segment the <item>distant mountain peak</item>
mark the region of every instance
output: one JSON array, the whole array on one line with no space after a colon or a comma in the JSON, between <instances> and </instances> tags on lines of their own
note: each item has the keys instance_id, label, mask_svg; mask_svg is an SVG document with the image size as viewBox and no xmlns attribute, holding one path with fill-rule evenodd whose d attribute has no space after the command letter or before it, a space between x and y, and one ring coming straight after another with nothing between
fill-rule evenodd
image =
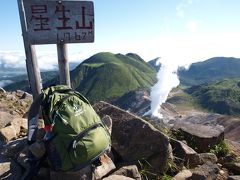
<instances>
[{"instance_id":1,"label":"distant mountain peak","mask_svg":"<svg viewBox=\"0 0 240 180\"><path fill-rule=\"evenodd\" d=\"M72 86L78 91L82 93L94 102L101 100L106 100L110 98L115 98L120 96L130 91L135 90L139 88L149 88L153 85L156 80L156 71L146 62L136 54L130 53L127 55L119 54L115 54L107 52L103 52L94 55L81 63L76 69L71 72Z\"/></svg>"},{"instance_id":2,"label":"distant mountain peak","mask_svg":"<svg viewBox=\"0 0 240 180\"><path fill-rule=\"evenodd\" d=\"M240 70L239 72L240 66L240 60L239 58L227 57L214 57L207 60L200 62L194 63L190 65L189 69L186 70L182 68L179 68L178 73L180 80L181 84L189 86L201 84L207 82L209 82L219 80L226 78L231 78L240 77Z\"/></svg>"}]
</instances>

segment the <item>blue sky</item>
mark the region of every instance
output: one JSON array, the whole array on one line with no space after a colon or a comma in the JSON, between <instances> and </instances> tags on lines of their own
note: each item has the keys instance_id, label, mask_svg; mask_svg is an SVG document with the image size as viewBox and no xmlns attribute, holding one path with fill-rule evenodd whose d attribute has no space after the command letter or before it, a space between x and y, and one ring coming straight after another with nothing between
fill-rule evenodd
<instances>
[{"instance_id":1,"label":"blue sky","mask_svg":"<svg viewBox=\"0 0 240 180\"><path fill-rule=\"evenodd\" d=\"M87 44L68 44L70 60L75 61L84 59L98 52L107 51L115 53L124 53L133 52L138 54L146 60L150 60L156 57L166 57L167 61L177 65L195 61L203 60L215 56L229 56L240 57L240 25L239 21L240 17L240 0L137 0L94 0L95 12L95 42ZM1 31L0 56L0 61L7 63L16 63L24 58L24 51L19 17L18 13L17 0L1 0L0 13ZM42 45L37 47L37 53L39 57L40 67L56 58L56 50L55 45Z\"/></svg>"}]
</instances>

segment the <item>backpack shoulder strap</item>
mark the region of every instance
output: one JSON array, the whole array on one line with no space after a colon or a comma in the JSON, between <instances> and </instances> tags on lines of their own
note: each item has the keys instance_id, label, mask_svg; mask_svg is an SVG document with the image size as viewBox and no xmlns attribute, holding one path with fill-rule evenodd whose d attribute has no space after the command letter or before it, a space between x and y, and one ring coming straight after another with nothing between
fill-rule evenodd
<instances>
[{"instance_id":1,"label":"backpack shoulder strap","mask_svg":"<svg viewBox=\"0 0 240 180\"><path fill-rule=\"evenodd\" d=\"M37 137L38 124L40 108L41 102L42 102L43 94L41 93L33 102L29 110L28 117L28 143L31 144L36 141Z\"/></svg>"}]
</instances>

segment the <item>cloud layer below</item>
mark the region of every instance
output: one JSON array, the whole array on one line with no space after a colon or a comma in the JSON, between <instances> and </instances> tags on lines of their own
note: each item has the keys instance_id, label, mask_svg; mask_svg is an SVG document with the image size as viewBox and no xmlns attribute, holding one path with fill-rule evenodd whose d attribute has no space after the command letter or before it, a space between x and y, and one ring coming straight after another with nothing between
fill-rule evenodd
<instances>
[{"instance_id":1,"label":"cloud layer below","mask_svg":"<svg viewBox=\"0 0 240 180\"><path fill-rule=\"evenodd\" d=\"M18 51L0 51L0 68L26 68L25 60L25 56L24 52ZM39 52L37 55L37 59L39 68L44 71L45 70L54 70L58 69L58 65L57 54L52 52L48 52L44 51L46 52ZM84 56L80 53L71 53L73 54L69 54L69 62L81 63L84 59L87 56Z\"/></svg>"}]
</instances>

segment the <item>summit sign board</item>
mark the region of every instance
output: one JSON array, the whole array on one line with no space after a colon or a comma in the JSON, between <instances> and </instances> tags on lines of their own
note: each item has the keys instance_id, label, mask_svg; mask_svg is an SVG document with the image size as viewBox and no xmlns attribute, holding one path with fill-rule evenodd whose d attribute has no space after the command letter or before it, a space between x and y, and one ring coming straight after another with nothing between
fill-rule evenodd
<instances>
[{"instance_id":1,"label":"summit sign board","mask_svg":"<svg viewBox=\"0 0 240 180\"><path fill-rule=\"evenodd\" d=\"M44 44L77 43L89 43L94 42L94 9L93 2L89 1L65 0L61 1L51 0L23 0L23 8L25 17L26 31L25 35L27 38L29 43L34 45L39 44Z\"/></svg>"}]
</instances>

